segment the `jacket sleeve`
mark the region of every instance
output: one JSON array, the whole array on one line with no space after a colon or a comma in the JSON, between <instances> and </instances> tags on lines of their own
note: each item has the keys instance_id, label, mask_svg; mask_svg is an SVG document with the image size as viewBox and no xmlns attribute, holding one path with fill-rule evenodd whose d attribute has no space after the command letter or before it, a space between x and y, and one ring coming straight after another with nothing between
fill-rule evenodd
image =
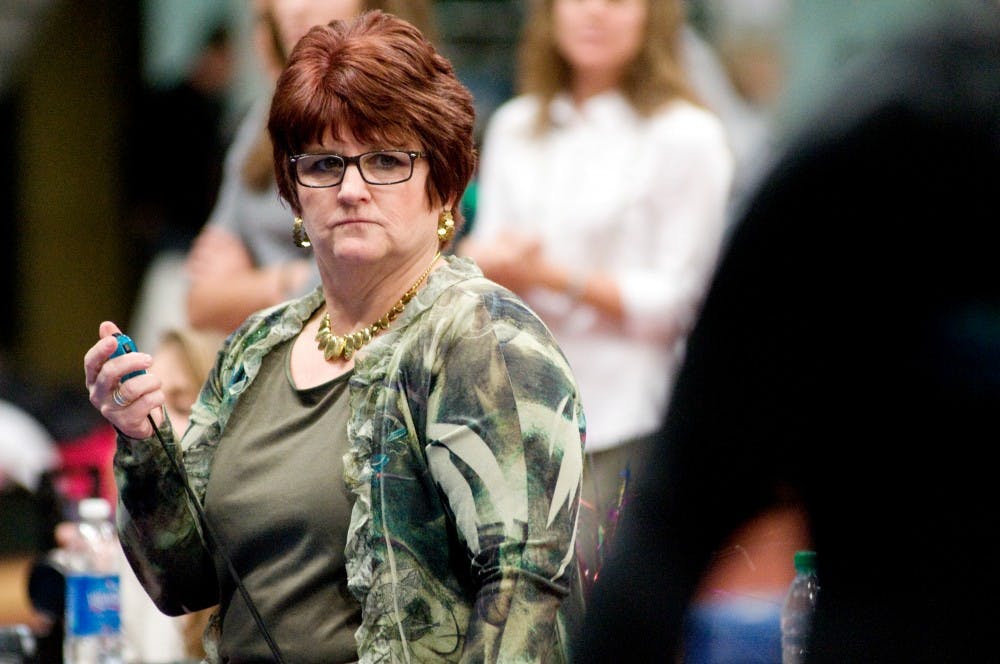
<instances>
[{"instance_id":1,"label":"jacket sleeve","mask_svg":"<svg viewBox=\"0 0 1000 664\"><path fill-rule=\"evenodd\" d=\"M221 431L217 415L220 408L222 391L219 377L221 361L211 372L192 410L191 423L181 447L167 418L160 430L164 444L154 437L136 441L119 435L114 464L119 497L117 524L123 549L136 575L158 608L167 615L178 615L218 604L218 584L212 557L206 546L182 479L167 454L167 448L183 470L198 500L203 502L213 450Z\"/></svg>"},{"instance_id":2,"label":"jacket sleeve","mask_svg":"<svg viewBox=\"0 0 1000 664\"><path fill-rule=\"evenodd\" d=\"M521 302L501 291L484 296L485 304L454 318L463 329L444 348L428 404L427 431L429 468L445 499L458 537L466 550L475 599L462 662L535 662L560 661L565 657L558 617L559 604L569 595L575 569L574 543L582 467L584 421L574 380L567 363L545 327Z\"/></svg>"},{"instance_id":3,"label":"jacket sleeve","mask_svg":"<svg viewBox=\"0 0 1000 664\"><path fill-rule=\"evenodd\" d=\"M119 489L118 527L120 539L127 558L137 577L158 608L167 615L177 615L214 605L218 602L216 577L211 559L203 544L198 525L193 517L181 479L172 466L160 442L154 437L142 440L133 440L119 435L117 452L115 456L115 474ZM172 431L168 426L160 429L172 454L178 454Z\"/></svg>"}]
</instances>

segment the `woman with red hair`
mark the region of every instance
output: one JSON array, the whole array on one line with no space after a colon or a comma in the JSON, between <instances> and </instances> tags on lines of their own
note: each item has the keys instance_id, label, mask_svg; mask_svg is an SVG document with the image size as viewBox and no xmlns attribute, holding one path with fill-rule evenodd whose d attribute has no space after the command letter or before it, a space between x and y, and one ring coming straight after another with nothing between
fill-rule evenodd
<instances>
[{"instance_id":1,"label":"woman with red hair","mask_svg":"<svg viewBox=\"0 0 1000 664\"><path fill-rule=\"evenodd\" d=\"M148 367L148 356L132 353L110 359L117 327L106 321L84 361L92 402L118 429L119 528L131 563L162 611L176 614L219 603L208 661L381 662L561 662L567 660L568 607L562 601L571 595L584 422L573 374L546 327L518 297L485 278L471 260L443 255L462 219L456 207L475 167L472 97L450 65L412 25L379 11L313 29L299 42L277 84L268 120L279 190L294 214L295 238L311 249L322 281L315 291L252 315L227 340L202 390L180 444L186 478L229 557L206 545L186 505L182 479L165 457L174 435L158 408L165 398L153 373L121 381L124 374ZM159 446L149 415L160 424L167 445ZM239 595L227 568L230 560L243 585Z\"/></svg>"}]
</instances>

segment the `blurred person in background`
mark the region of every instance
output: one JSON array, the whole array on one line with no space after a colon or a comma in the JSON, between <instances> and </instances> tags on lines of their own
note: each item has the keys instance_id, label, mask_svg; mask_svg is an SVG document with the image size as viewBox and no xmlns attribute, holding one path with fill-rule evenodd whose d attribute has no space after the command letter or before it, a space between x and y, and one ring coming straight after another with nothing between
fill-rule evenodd
<instances>
[{"instance_id":1,"label":"blurred person in background","mask_svg":"<svg viewBox=\"0 0 1000 664\"><path fill-rule=\"evenodd\" d=\"M223 181L214 210L196 240L187 258L187 318L193 326L231 332L252 312L302 294L319 284L319 277L308 250L292 243L289 229L292 212L281 200L274 181L271 145L265 126L273 86L297 40L313 26L354 16L366 9L380 9L409 21L434 40L431 0L255 0L255 45L264 76L268 83L267 91L245 116L225 159Z\"/></svg>"},{"instance_id":2,"label":"blurred person in background","mask_svg":"<svg viewBox=\"0 0 1000 664\"><path fill-rule=\"evenodd\" d=\"M48 482L48 475L59 465L58 451L51 434L41 422L20 407L5 400L0 400L0 625L26 624L34 634L42 635L51 628L51 620L33 609L26 594L27 581L32 563L37 555L51 548L53 527L59 517L58 505Z\"/></svg>"},{"instance_id":3,"label":"blurred person in background","mask_svg":"<svg viewBox=\"0 0 1000 664\"><path fill-rule=\"evenodd\" d=\"M521 294L552 330L578 378L587 416L587 454L579 546L590 582L597 576L604 541L611 535L617 512L627 498L629 477L658 426L669 398L671 379L715 260L723 234L733 160L720 120L693 100L678 53L684 17L681 2L672 0L540 0L531 4L520 49L519 87L523 94L497 109L486 130L480 172L475 226L457 251L476 260L485 275Z\"/></svg>"},{"instance_id":4,"label":"blurred person in background","mask_svg":"<svg viewBox=\"0 0 1000 664\"><path fill-rule=\"evenodd\" d=\"M996 182L1000 164L1000 7L994 0L949 2L932 21L869 52L848 71L787 144L740 216L694 330L656 455L640 474L638 489L593 595L576 662L677 662L685 611L715 551L732 530L777 501L796 497L804 504L810 540L817 553L820 591L807 662L995 662L997 576L984 563L998 558L993 454L1000 401L1000 283L995 252L1000 243Z\"/></svg>"},{"instance_id":5,"label":"blurred person in background","mask_svg":"<svg viewBox=\"0 0 1000 664\"><path fill-rule=\"evenodd\" d=\"M39 489L43 476L54 469L58 464L58 452L51 434L41 423L20 407L5 400L0 400L0 490L6 491L23 490L33 494Z\"/></svg>"},{"instance_id":6,"label":"blurred person in background","mask_svg":"<svg viewBox=\"0 0 1000 664\"><path fill-rule=\"evenodd\" d=\"M131 131L125 172L133 231L140 241L134 263L144 268L129 329L131 337L141 344L155 344L167 330L185 326L187 321L185 259L193 241L214 206L221 182L223 160L231 138L231 128L225 120L225 102L233 80L234 58L230 34L223 24L208 31L202 49L193 62L186 77L170 87L147 89L141 99Z\"/></svg>"},{"instance_id":7,"label":"blurred person in background","mask_svg":"<svg viewBox=\"0 0 1000 664\"><path fill-rule=\"evenodd\" d=\"M209 661L267 661L282 654L291 662L479 661L566 662L574 571L574 542L582 463L583 416L573 375L546 326L515 295L485 278L470 260L443 255L462 220L456 207L475 168L473 99L448 62L410 23L374 10L354 20L315 27L298 43L277 83L269 121L279 191L294 212L298 237L310 240L322 285L300 298L254 313L227 340L192 411L191 424L179 445L170 421L161 416L162 383L153 372L120 382L124 374L149 367L150 357L136 352L113 358L115 325L105 321L84 360L91 401L118 430L119 531L130 561L160 609L170 614L220 604L208 631ZM218 547L207 548L176 473L147 418L156 417L167 445L182 451L185 473L253 602L244 600Z\"/></svg>"}]
</instances>

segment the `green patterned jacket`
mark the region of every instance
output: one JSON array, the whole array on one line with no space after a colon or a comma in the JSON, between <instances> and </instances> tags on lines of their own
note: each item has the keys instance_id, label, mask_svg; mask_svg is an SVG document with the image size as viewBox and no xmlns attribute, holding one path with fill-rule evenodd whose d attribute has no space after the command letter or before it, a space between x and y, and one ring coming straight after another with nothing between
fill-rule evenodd
<instances>
[{"instance_id":1,"label":"green patterned jacket","mask_svg":"<svg viewBox=\"0 0 1000 664\"><path fill-rule=\"evenodd\" d=\"M374 339L357 361L349 384L351 411L344 479L356 497L345 551L349 586L361 603L363 624L356 634L361 662L562 662L568 660L567 627L571 588L576 588L574 551L585 424L572 371L546 327L516 296L484 278L471 260L449 257L447 265L435 271L392 328ZM120 437L115 463L120 496L119 531L131 564L160 609L172 615L218 602L214 572L178 483L155 439L136 441ZM263 356L277 344L296 335L323 300L319 289L302 298L253 315L227 340L193 410L191 424L182 441L184 465L196 495L203 501L216 445L239 396L256 376Z\"/></svg>"}]
</instances>

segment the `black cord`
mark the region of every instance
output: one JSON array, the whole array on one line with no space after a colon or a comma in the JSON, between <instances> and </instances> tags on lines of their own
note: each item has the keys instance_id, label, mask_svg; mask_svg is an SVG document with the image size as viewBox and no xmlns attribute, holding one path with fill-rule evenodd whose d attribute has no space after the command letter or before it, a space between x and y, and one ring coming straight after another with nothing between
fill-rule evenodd
<instances>
[{"instance_id":1,"label":"black cord","mask_svg":"<svg viewBox=\"0 0 1000 664\"><path fill-rule=\"evenodd\" d=\"M154 432L174 470L178 475L185 490L190 504L196 513L209 546L215 549L224 559L230 574L260 631L267 643L276 661L280 664L285 662L277 645L271 636L262 618L237 572L225 547L214 531L200 502L190 485L185 472L169 449L150 413L147 417L152 427Z\"/></svg>"}]
</instances>

